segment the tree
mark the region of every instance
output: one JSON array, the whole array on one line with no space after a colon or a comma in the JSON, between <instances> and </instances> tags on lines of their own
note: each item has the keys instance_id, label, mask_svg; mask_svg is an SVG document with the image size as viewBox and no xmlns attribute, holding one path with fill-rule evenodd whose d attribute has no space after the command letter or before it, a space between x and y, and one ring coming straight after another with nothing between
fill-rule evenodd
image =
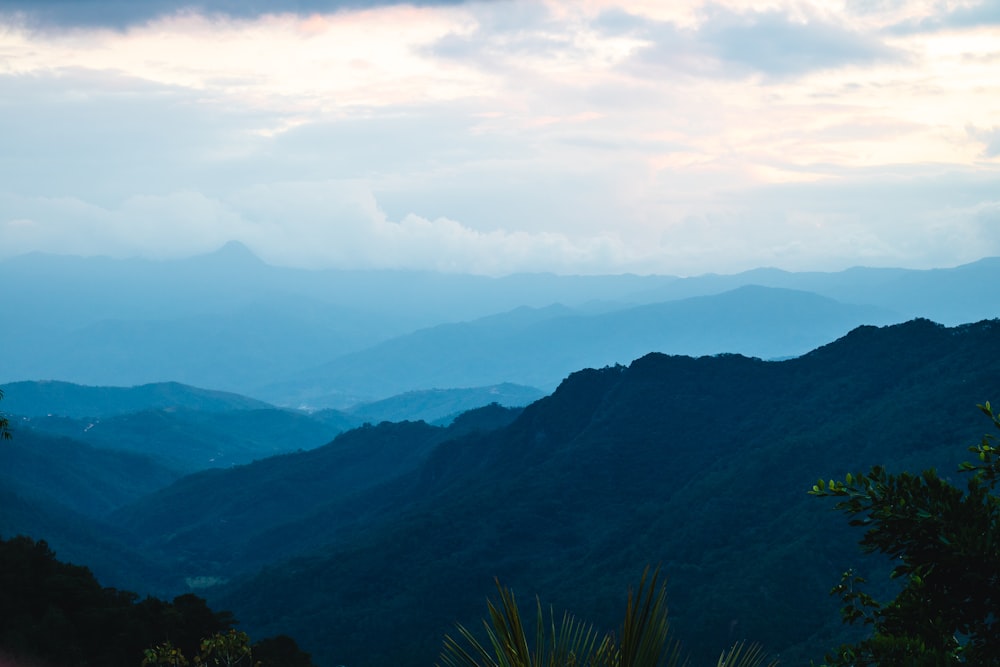
<instances>
[{"instance_id":1,"label":"tree","mask_svg":"<svg viewBox=\"0 0 1000 667\"><path fill-rule=\"evenodd\" d=\"M246 633L229 628L228 632L216 634L202 641L200 654L196 659L196 664L203 665L215 665L223 667L252 667L259 664L254 662L249 638Z\"/></svg>"},{"instance_id":2,"label":"tree","mask_svg":"<svg viewBox=\"0 0 1000 667\"><path fill-rule=\"evenodd\" d=\"M262 639L253 645L253 654L263 667L314 667L310 654L301 650L293 639L286 635L278 635L274 637Z\"/></svg>"},{"instance_id":3,"label":"tree","mask_svg":"<svg viewBox=\"0 0 1000 667\"><path fill-rule=\"evenodd\" d=\"M831 591L843 597L842 618L847 623L862 622L872 627L871 635L856 644L844 645L825 659L832 665L907 667L949 665L995 665L1000 652L1000 498L995 491L1000 475L1000 460L995 436L987 433L978 445L969 448L979 461L959 465L959 470L970 475L964 491L943 479L932 468L918 475L908 473L890 474L877 465L866 474L847 474L844 481L819 481L809 493L815 496L831 496L841 499L834 507L851 517L850 524L867 528L859 543L863 551L885 553L895 565L890 575L904 584L894 599L884 605L860 589L864 581L852 571L845 572L840 584ZM1000 420L988 403L978 406L1000 430Z\"/></svg>"},{"instance_id":4,"label":"tree","mask_svg":"<svg viewBox=\"0 0 1000 667\"><path fill-rule=\"evenodd\" d=\"M218 632L202 640L198 654L193 659L194 666L243 667L259 667L260 663L253 662L253 654L248 635L243 632L230 628L227 632ZM168 641L145 650L141 667L185 667L192 664L181 649Z\"/></svg>"},{"instance_id":5,"label":"tree","mask_svg":"<svg viewBox=\"0 0 1000 667\"><path fill-rule=\"evenodd\" d=\"M657 587L658 569L650 575L648 568L643 575L637 592L629 591L625 617L619 633L601 635L569 614L564 614L558 627L551 613L546 617L537 598L534 641L530 640L513 593L496 582L501 604L488 603L489 619L483 623L488 640L483 644L470 630L458 625L459 638L445 637L438 667L673 667L686 664L679 643L671 637L665 599L665 586ZM762 667L767 659L759 648L738 643L720 656L717 667ZM770 662L766 666L773 667L778 663Z\"/></svg>"},{"instance_id":6,"label":"tree","mask_svg":"<svg viewBox=\"0 0 1000 667\"><path fill-rule=\"evenodd\" d=\"M12 438L9 428L9 422L7 418L0 412L0 440L4 440ZM2 389L0 389L0 400L2 400L4 395Z\"/></svg>"},{"instance_id":7,"label":"tree","mask_svg":"<svg viewBox=\"0 0 1000 667\"><path fill-rule=\"evenodd\" d=\"M173 646L171 642L167 641L144 651L144 657L140 667L185 667L190 664L181 650Z\"/></svg>"}]
</instances>

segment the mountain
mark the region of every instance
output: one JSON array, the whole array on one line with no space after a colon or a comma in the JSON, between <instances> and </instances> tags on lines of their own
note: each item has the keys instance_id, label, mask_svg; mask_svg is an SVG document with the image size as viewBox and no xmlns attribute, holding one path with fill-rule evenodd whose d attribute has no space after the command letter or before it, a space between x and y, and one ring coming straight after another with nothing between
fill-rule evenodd
<instances>
[{"instance_id":1,"label":"mountain","mask_svg":"<svg viewBox=\"0 0 1000 667\"><path fill-rule=\"evenodd\" d=\"M433 389L408 392L377 401L357 405L347 410L347 414L361 421L370 422L421 420L430 423L446 423L467 412L493 403L507 407L523 407L544 396L543 392L535 388L509 383L503 383L494 386L458 389Z\"/></svg>"},{"instance_id":2,"label":"mountain","mask_svg":"<svg viewBox=\"0 0 1000 667\"><path fill-rule=\"evenodd\" d=\"M309 387L315 401L331 395L378 396L417 390L426 386L444 387L492 384L508 381L551 390L563 377L579 368L625 363L650 351L698 356L729 351L767 358L799 355L828 342L862 324L884 324L899 320L891 311L875 307L847 305L810 293L793 290L747 286L726 293L653 304L595 314L584 314L561 307L538 311L524 308L471 322L440 325L380 343L365 350L347 355L269 391L280 398L290 387ZM295 400L310 401L310 397L297 394Z\"/></svg>"},{"instance_id":3,"label":"mountain","mask_svg":"<svg viewBox=\"0 0 1000 667\"><path fill-rule=\"evenodd\" d=\"M418 391L356 406L351 411L325 410L310 412L274 408L266 403L234 394L205 390L172 382L134 387L89 387L60 382L19 382L8 385L3 406L18 433L66 439L93 448L140 454L178 474L242 464L283 453L316 448L331 441L336 435L366 422L399 421L450 421L460 414L494 403L506 406L524 406L544 395L534 388L510 384L473 388Z\"/></svg>"},{"instance_id":4,"label":"mountain","mask_svg":"<svg viewBox=\"0 0 1000 667\"><path fill-rule=\"evenodd\" d=\"M173 566L174 580L228 581L202 591L216 608L232 609L252 635L290 633L323 665L430 665L455 621L475 626L496 576L525 600L533 596L611 629L623 604L622 593L648 563L663 565L674 628L699 661L711 661L736 638L760 641L787 664L804 664L847 636L828 593L846 567L856 567L873 582L887 581L888 563L858 554L856 533L825 503L805 494L815 481L880 463L897 470L954 469L989 425L974 406L1000 394L1000 362L990 352L1000 346L1000 322L988 321L951 328L919 320L888 327L865 326L799 357L775 362L729 354L697 358L648 354L626 365L574 372L552 393L522 410L482 419L482 429L457 420L449 430L418 423L374 425L346 433L326 447L191 476L114 512L114 523L131 536L130 546Z\"/></svg>"},{"instance_id":5,"label":"mountain","mask_svg":"<svg viewBox=\"0 0 1000 667\"><path fill-rule=\"evenodd\" d=\"M134 387L84 386L66 382L50 381L20 381L4 385L3 409L7 413L30 417L53 416L83 419L108 417L141 411L158 409L169 410L185 409L206 412L221 412L264 409L274 407L264 402L231 393L201 389L174 382L148 384Z\"/></svg>"},{"instance_id":6,"label":"mountain","mask_svg":"<svg viewBox=\"0 0 1000 667\"><path fill-rule=\"evenodd\" d=\"M146 456L134 453L100 449L72 439L19 429L13 439L0 445L0 487L29 498L40 498L56 502L91 517L103 517L116 508L145 495L176 480L180 474Z\"/></svg>"},{"instance_id":7,"label":"mountain","mask_svg":"<svg viewBox=\"0 0 1000 667\"><path fill-rule=\"evenodd\" d=\"M349 357L395 338L440 325L466 323L526 306L550 318L547 308L559 303L582 317L693 297L713 296L751 285L811 292L843 303L870 306L894 313L894 321L921 316L952 324L995 316L1000 310L1000 298L981 289L1000 280L1000 260L992 257L961 267L923 271L860 268L834 273L792 273L766 268L727 276L561 276L535 273L493 277L406 271L312 271L269 266L235 242L207 255L172 261L123 260L30 254L0 261L0 284L17 287L5 292L5 308L18 316L7 319L0 333L0 347L5 353L0 383L50 379L93 385L127 386L170 381L236 392L288 407L298 407L296 397L330 396L327 402L312 407L340 407L384 398L395 392L516 382L551 390L562 376L580 366L603 362L583 359L541 379L549 384L477 370L457 383L394 381L388 393L328 394L329 379L316 369L329 362L348 363ZM839 328L825 331L827 341L845 332ZM710 352L734 351L716 347Z\"/></svg>"},{"instance_id":8,"label":"mountain","mask_svg":"<svg viewBox=\"0 0 1000 667\"><path fill-rule=\"evenodd\" d=\"M721 293L747 285L804 290L847 303L865 304L891 310L905 319L922 318L953 325L995 317L1000 311L1000 295L984 292L981 285L994 284L1000 277L1000 258L988 257L971 263L955 267L920 270L856 267L837 272L791 272L770 268L763 268L730 275L709 274L680 279L631 295L638 302L670 300Z\"/></svg>"},{"instance_id":9,"label":"mountain","mask_svg":"<svg viewBox=\"0 0 1000 667\"><path fill-rule=\"evenodd\" d=\"M463 414L448 428L430 426L423 422L383 423L346 432L329 444L311 451L271 458L226 471L214 470L190 476L114 512L113 522L138 538L137 547L188 568L184 576L212 579L246 571L274 559L277 554L291 556L335 538L342 527L369 516L376 509L395 511L390 497L365 498L363 505L355 502L365 491L381 488L388 480L401 477L418 467L438 444L453 437L468 438L511 422L520 411L491 406Z\"/></svg>"},{"instance_id":10,"label":"mountain","mask_svg":"<svg viewBox=\"0 0 1000 667\"><path fill-rule=\"evenodd\" d=\"M311 449L327 443L344 430L359 425L360 421L343 416L338 425L332 425L330 419L320 420L304 413L274 409L243 410L218 413L169 408L156 410L145 410L111 417L79 420L55 417L27 418L16 421L19 432L30 431L69 437L96 447L145 455L174 470L187 473L208 468L228 467L291 451Z\"/></svg>"},{"instance_id":11,"label":"mountain","mask_svg":"<svg viewBox=\"0 0 1000 667\"><path fill-rule=\"evenodd\" d=\"M0 284L18 286L5 295L5 307L16 314L0 331L0 348L6 352L0 383L31 379L55 379L94 385L129 385L172 380L270 398L259 391L280 378L397 335L442 322L472 319L526 305L540 307L562 301L573 304L597 300L616 301L629 292L667 282L674 278L626 276L599 277L515 276L503 278L400 271L309 271L265 265L239 244L229 244L215 253L181 260L157 261L69 257L33 253L0 261Z\"/></svg>"},{"instance_id":12,"label":"mountain","mask_svg":"<svg viewBox=\"0 0 1000 667\"><path fill-rule=\"evenodd\" d=\"M101 450L73 440L19 429L12 440L0 443L0 536L9 537L21 534L43 536L62 557L89 565L100 578L124 586L150 591L169 590L170 580L164 575L165 567L128 546L118 528L105 519L111 510L141 497L176 480L180 474L158 464L150 458L132 453Z\"/></svg>"}]
</instances>

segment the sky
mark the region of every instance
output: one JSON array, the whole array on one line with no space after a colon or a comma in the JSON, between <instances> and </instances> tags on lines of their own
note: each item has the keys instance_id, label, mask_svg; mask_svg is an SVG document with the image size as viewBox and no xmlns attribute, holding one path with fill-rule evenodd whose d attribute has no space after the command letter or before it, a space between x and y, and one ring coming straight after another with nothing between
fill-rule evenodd
<instances>
[{"instance_id":1,"label":"sky","mask_svg":"<svg viewBox=\"0 0 1000 667\"><path fill-rule=\"evenodd\" d=\"M408 268L500 275L516 272L673 274L732 273L756 267L833 271L853 266L946 267L1000 254L1000 2L972 0L557 0L413 3L305 0L176 2L169 0L0 0L0 259L31 252L161 259L206 253L236 239L271 264L311 268Z\"/></svg>"}]
</instances>

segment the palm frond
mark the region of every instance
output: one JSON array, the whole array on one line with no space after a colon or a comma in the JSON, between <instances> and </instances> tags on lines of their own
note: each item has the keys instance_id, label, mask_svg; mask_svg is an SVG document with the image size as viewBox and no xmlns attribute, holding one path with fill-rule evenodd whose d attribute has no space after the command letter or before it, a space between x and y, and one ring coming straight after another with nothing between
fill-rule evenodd
<instances>
[{"instance_id":1,"label":"palm frond","mask_svg":"<svg viewBox=\"0 0 1000 667\"><path fill-rule=\"evenodd\" d=\"M651 574L648 566L644 571L637 591L629 590L625 619L622 627L620 643L618 648L619 658L615 667L673 667L686 664L686 660L682 660L680 644L671 638L666 601L666 588L664 584L657 586L660 572L658 567Z\"/></svg>"},{"instance_id":2,"label":"palm frond","mask_svg":"<svg viewBox=\"0 0 1000 667\"><path fill-rule=\"evenodd\" d=\"M534 646L529 645L528 636L514 594L496 581L500 603L488 602L489 616L483 623L487 640L484 644L470 631L459 624L457 638L447 635L444 640L438 667L566 667L580 665L596 665L595 658L610 641L608 637L601 639L592 626L583 624L570 614L564 614L558 629L551 608L547 619L540 602L536 599L536 616Z\"/></svg>"},{"instance_id":3,"label":"palm frond","mask_svg":"<svg viewBox=\"0 0 1000 667\"><path fill-rule=\"evenodd\" d=\"M767 656L759 645L755 644L748 645L744 642L739 642L731 647L728 651L723 652L718 661L717 667L765 667L775 667L779 664L777 660L767 661Z\"/></svg>"},{"instance_id":4,"label":"palm frond","mask_svg":"<svg viewBox=\"0 0 1000 667\"><path fill-rule=\"evenodd\" d=\"M513 592L494 581L499 594L499 602L488 601L489 616L483 622L486 641L482 641L462 625L457 626L457 637L445 636L437 667L683 667L687 665L679 643L671 637L665 586L660 580L660 570L647 567L643 573L638 588L629 590L625 617L618 638L612 633L602 635L567 612L557 627L551 607L546 615L537 597L534 642L529 642L528 634ZM775 667L778 661L769 661L758 645L740 642L721 654L716 667Z\"/></svg>"}]
</instances>

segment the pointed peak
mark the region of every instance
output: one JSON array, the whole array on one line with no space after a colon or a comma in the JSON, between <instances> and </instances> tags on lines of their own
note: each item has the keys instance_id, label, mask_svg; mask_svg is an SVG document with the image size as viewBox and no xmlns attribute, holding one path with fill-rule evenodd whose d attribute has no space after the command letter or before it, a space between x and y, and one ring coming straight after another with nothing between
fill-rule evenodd
<instances>
[{"instance_id":1,"label":"pointed peak","mask_svg":"<svg viewBox=\"0 0 1000 667\"><path fill-rule=\"evenodd\" d=\"M212 265L219 265L230 268L241 267L261 266L265 263L245 245L241 241L231 240L213 252L190 258L199 263L207 261Z\"/></svg>"},{"instance_id":2,"label":"pointed peak","mask_svg":"<svg viewBox=\"0 0 1000 667\"><path fill-rule=\"evenodd\" d=\"M218 257L241 258L251 258L259 261L259 259L246 245L239 241L235 240L231 240L222 246L217 250L210 254Z\"/></svg>"}]
</instances>

